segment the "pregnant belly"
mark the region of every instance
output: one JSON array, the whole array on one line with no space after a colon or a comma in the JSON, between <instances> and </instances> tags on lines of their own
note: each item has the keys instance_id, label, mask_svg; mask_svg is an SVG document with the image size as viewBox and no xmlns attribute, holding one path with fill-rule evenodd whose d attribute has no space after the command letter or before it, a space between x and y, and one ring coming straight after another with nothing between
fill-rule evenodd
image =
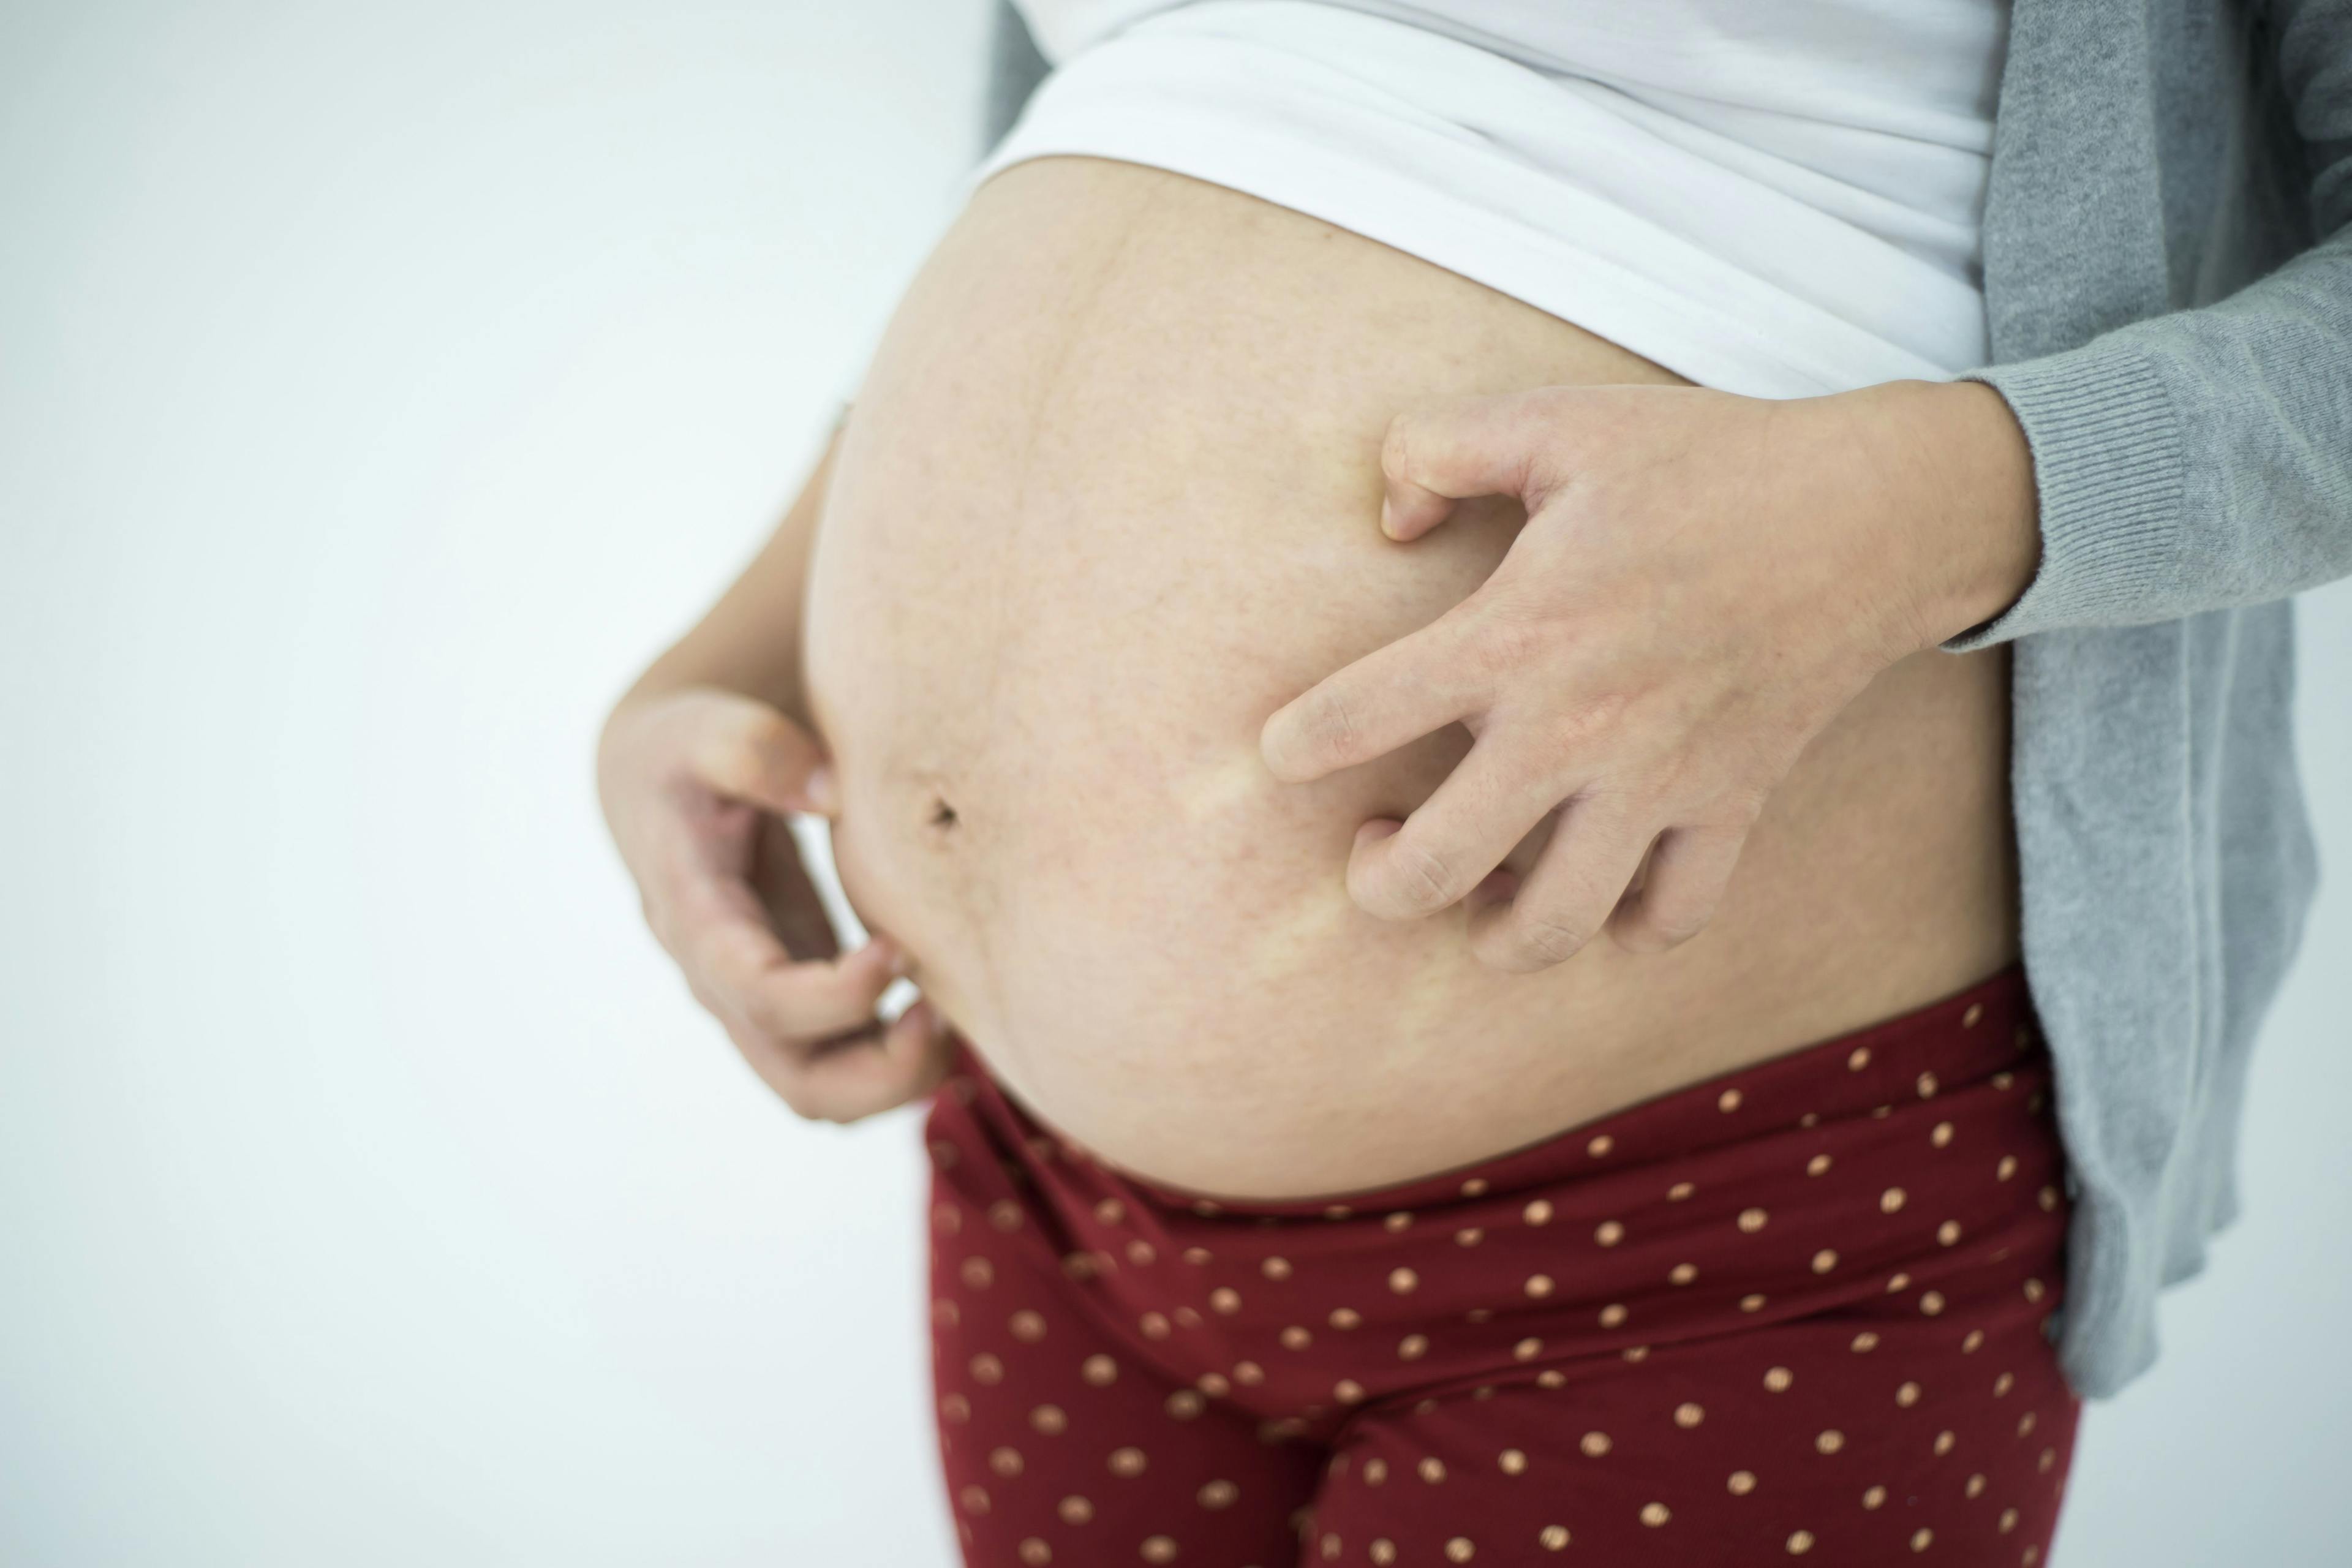
<instances>
[{"instance_id":1,"label":"pregnant belly","mask_svg":"<svg viewBox=\"0 0 2352 1568\"><path fill-rule=\"evenodd\" d=\"M1311 785L1278 784L1257 760L1256 733L1271 710L1339 666L1437 617L1493 571L1523 518L1493 500L1411 546L1379 533L1379 441L1393 411L1432 398L1576 382L1674 381L1655 366L1548 315L1376 243L1227 190L1130 164L1059 157L1014 165L981 186L898 305L845 428L811 567L804 655L810 710L834 752L845 798L834 841L844 887L864 919L906 943L919 983L1043 1121L1135 1174L1215 1197L1333 1195L1466 1163L1672 1089L1909 1009L1968 985L2016 956L2015 879L2006 786L2007 651L1920 655L1885 672L1809 750L1763 815L1714 924L1669 954L1630 956L1602 939L1549 972L1504 975L1471 957L1459 909L1413 922L1380 921L1352 908L1342 878L1355 826L1418 805L1469 746L1459 726ZM1524 869L1543 827L1508 862Z\"/></svg>"}]
</instances>

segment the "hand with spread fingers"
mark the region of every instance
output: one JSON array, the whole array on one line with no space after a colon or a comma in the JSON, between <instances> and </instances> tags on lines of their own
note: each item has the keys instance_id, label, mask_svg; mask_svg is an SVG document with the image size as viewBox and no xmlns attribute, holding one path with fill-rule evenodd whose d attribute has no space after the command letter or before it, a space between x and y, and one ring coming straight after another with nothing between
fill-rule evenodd
<instances>
[{"instance_id":1,"label":"hand with spread fingers","mask_svg":"<svg viewBox=\"0 0 2352 1568\"><path fill-rule=\"evenodd\" d=\"M1475 737L1462 763L1407 819L1375 818L1359 826L1346 875L1353 901L1376 917L1418 919L1465 900L1472 949L1497 969L1530 973L1565 961L1603 931L1633 952L1664 951L1702 931L1721 900L1752 824L1810 741L1885 668L1989 620L2021 594L2038 566L2040 539L2030 451L2004 401L1981 384L1892 383L1851 393L1782 402L1685 386L1552 387L1406 411L1384 438L1382 530L1402 547L1443 524L1461 499L1503 495L1524 506L1527 521L1490 578L1440 619L1338 671L1272 714L1261 732L1262 755L1277 778L1299 784L1371 760L1454 721ZM1523 880L1501 864L1515 846L1557 811L1550 836Z\"/></svg>"},{"instance_id":2,"label":"hand with spread fingers","mask_svg":"<svg viewBox=\"0 0 2352 1568\"><path fill-rule=\"evenodd\" d=\"M929 1002L919 998L887 1024L876 1015L878 998L907 964L894 942L883 933L844 955L784 818L787 813L835 814L829 774L819 742L774 707L741 693L705 685L630 696L608 718L597 752L597 786L614 840L641 892L645 917L699 1003L719 1020L751 1068L801 1116L850 1122L927 1094L945 1074L945 1023Z\"/></svg>"}]
</instances>

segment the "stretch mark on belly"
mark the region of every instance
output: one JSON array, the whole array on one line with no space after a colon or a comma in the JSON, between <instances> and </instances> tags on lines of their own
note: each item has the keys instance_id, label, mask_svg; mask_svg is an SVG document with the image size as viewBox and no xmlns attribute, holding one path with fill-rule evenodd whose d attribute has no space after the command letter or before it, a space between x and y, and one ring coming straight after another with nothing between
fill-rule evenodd
<instances>
[{"instance_id":1,"label":"stretch mark on belly","mask_svg":"<svg viewBox=\"0 0 2352 1568\"><path fill-rule=\"evenodd\" d=\"M1318 882L1264 922L1250 945L1246 967L1254 979L1263 982L1292 975L1314 964L1330 962L1331 944L1354 910L1343 882L1336 874L1328 882Z\"/></svg>"},{"instance_id":2,"label":"stretch mark on belly","mask_svg":"<svg viewBox=\"0 0 2352 1568\"><path fill-rule=\"evenodd\" d=\"M1224 760L1192 773L1179 783L1174 793L1177 811L1187 822L1199 823L1240 804L1254 793L1275 781L1254 745L1246 750L1237 750Z\"/></svg>"}]
</instances>

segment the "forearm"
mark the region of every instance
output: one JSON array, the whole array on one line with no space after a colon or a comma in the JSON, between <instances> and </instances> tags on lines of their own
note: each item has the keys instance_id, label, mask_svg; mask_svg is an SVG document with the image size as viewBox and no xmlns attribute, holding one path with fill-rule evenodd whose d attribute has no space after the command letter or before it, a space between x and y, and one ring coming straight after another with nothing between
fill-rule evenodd
<instances>
[{"instance_id":1,"label":"forearm","mask_svg":"<svg viewBox=\"0 0 2352 1568\"><path fill-rule=\"evenodd\" d=\"M837 425L820 458L769 541L696 625L649 665L621 700L700 684L740 692L773 706L804 729L812 729L802 680L800 628L809 558L842 432Z\"/></svg>"}]
</instances>

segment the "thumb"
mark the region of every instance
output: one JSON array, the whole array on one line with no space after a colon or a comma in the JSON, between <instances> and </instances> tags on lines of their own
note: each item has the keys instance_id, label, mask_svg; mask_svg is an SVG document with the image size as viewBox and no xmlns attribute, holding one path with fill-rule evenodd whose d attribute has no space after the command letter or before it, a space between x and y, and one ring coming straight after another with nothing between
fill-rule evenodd
<instances>
[{"instance_id":1,"label":"thumb","mask_svg":"<svg viewBox=\"0 0 2352 1568\"><path fill-rule=\"evenodd\" d=\"M799 812L833 816L837 809L837 791L822 745L775 708L739 693L712 689L701 694L694 718L687 770L695 779L722 795L780 813Z\"/></svg>"},{"instance_id":2,"label":"thumb","mask_svg":"<svg viewBox=\"0 0 2352 1568\"><path fill-rule=\"evenodd\" d=\"M1457 500L1498 494L1518 499L1531 513L1539 505L1549 445L1559 439L1561 422L1555 388L1543 388L1501 395L1459 398L1404 411L1392 417L1382 442L1381 463L1384 483L1381 524L1386 535L1401 542L1418 538L1450 518Z\"/></svg>"}]
</instances>

